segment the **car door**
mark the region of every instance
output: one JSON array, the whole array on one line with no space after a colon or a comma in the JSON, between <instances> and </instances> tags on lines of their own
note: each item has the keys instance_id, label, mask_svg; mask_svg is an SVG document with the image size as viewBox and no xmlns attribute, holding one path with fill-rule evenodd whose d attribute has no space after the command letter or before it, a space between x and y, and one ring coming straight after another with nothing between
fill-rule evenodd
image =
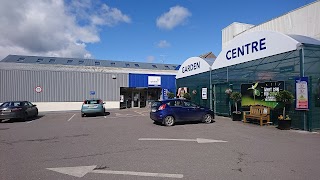
<instances>
[{"instance_id":1,"label":"car door","mask_svg":"<svg viewBox=\"0 0 320 180\"><path fill-rule=\"evenodd\" d=\"M184 106L186 114L189 117L185 118L189 120L187 121L197 121L201 119L203 115L203 112L199 106L189 101L184 101Z\"/></svg>"},{"instance_id":2,"label":"car door","mask_svg":"<svg viewBox=\"0 0 320 180\"><path fill-rule=\"evenodd\" d=\"M169 105L173 116L174 116L176 121L183 121L185 119L185 115L183 111L183 105L181 101L182 100L176 99L178 100L173 100L168 102L167 105Z\"/></svg>"},{"instance_id":3,"label":"car door","mask_svg":"<svg viewBox=\"0 0 320 180\"><path fill-rule=\"evenodd\" d=\"M33 106L29 106L31 105L27 102L25 101L23 102L21 102L21 106L24 106L22 107L26 110L25 111L28 115L28 117L33 116L32 107Z\"/></svg>"},{"instance_id":4,"label":"car door","mask_svg":"<svg viewBox=\"0 0 320 180\"><path fill-rule=\"evenodd\" d=\"M27 102L29 106L30 110L30 115L35 116L37 112L37 107L30 102Z\"/></svg>"},{"instance_id":5,"label":"car door","mask_svg":"<svg viewBox=\"0 0 320 180\"><path fill-rule=\"evenodd\" d=\"M194 107L193 108L192 103L190 101L182 100L183 105L182 110L182 111L184 118L185 121L194 121L194 116L195 118L194 112L195 114Z\"/></svg>"}]
</instances>

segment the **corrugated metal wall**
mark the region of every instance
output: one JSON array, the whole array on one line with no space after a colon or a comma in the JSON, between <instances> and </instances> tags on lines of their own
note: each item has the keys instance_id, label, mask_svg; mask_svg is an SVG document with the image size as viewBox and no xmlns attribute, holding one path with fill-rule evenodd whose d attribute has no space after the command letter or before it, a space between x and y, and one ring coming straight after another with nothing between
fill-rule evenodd
<instances>
[{"instance_id":1,"label":"corrugated metal wall","mask_svg":"<svg viewBox=\"0 0 320 180\"><path fill-rule=\"evenodd\" d=\"M122 73L124 74L101 73L79 72L62 72L50 71L6 70L0 70L0 102L11 100L28 100L34 102L80 102L87 98L91 98L94 97L103 99L105 101L118 101L120 98L120 87L128 87L128 74ZM37 86L42 86L42 92L40 93L34 92ZM90 95L90 91L95 91L96 95ZM116 79L111 78L115 75Z\"/></svg>"}]
</instances>

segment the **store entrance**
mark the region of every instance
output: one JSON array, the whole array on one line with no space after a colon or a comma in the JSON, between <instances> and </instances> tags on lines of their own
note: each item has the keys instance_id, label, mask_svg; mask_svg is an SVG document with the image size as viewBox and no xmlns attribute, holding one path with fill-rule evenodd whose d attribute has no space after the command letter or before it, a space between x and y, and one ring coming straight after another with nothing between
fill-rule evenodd
<instances>
[{"instance_id":1,"label":"store entrance","mask_svg":"<svg viewBox=\"0 0 320 180\"><path fill-rule=\"evenodd\" d=\"M161 88L133 88L121 87L120 90L120 109L131 108L140 108L149 107L153 101L158 100L160 99L161 93Z\"/></svg>"}]
</instances>

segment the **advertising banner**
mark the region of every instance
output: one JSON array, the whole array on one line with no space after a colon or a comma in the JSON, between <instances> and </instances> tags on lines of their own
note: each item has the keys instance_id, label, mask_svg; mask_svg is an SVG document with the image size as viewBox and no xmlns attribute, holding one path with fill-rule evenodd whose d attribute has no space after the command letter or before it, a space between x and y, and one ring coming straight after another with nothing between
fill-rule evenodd
<instances>
[{"instance_id":1,"label":"advertising banner","mask_svg":"<svg viewBox=\"0 0 320 180\"><path fill-rule=\"evenodd\" d=\"M252 105L261 105L266 106L272 108L274 108L280 103L276 102L275 93L284 90L284 81L273 81L271 82L266 82L260 83L258 82L250 84L241 84L241 86L242 102L241 100L242 107L248 107Z\"/></svg>"},{"instance_id":2,"label":"advertising banner","mask_svg":"<svg viewBox=\"0 0 320 180\"><path fill-rule=\"evenodd\" d=\"M296 96L296 110L309 110L308 92L308 77L298 77L296 78L295 78Z\"/></svg>"}]
</instances>

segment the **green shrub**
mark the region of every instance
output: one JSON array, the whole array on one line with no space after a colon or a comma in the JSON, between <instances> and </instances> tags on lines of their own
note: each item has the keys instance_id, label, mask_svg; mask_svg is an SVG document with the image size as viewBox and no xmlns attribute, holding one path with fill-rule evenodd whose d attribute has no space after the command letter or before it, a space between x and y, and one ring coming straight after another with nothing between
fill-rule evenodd
<instances>
[{"instance_id":1,"label":"green shrub","mask_svg":"<svg viewBox=\"0 0 320 180\"><path fill-rule=\"evenodd\" d=\"M191 100L191 95L189 93L185 93L183 97L188 100Z\"/></svg>"},{"instance_id":2,"label":"green shrub","mask_svg":"<svg viewBox=\"0 0 320 180\"><path fill-rule=\"evenodd\" d=\"M168 91L167 95L169 99L173 99L175 95L173 94L175 93L169 92Z\"/></svg>"}]
</instances>

